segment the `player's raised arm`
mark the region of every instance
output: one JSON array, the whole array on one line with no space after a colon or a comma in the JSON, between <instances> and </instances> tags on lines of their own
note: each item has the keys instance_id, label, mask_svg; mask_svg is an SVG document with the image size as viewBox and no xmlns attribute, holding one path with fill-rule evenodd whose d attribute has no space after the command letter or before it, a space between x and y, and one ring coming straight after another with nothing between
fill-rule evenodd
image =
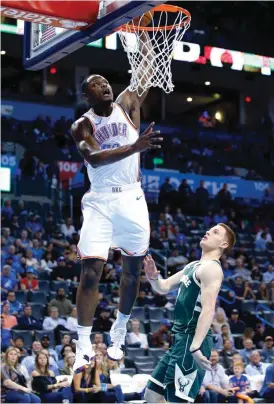
<instances>
[{"instance_id":1,"label":"player's raised arm","mask_svg":"<svg viewBox=\"0 0 274 404\"><path fill-rule=\"evenodd\" d=\"M90 124L86 118L82 117L73 124L71 128L71 133L80 154L91 166L95 168L113 163L121 160L132 155L132 154L144 151L148 149L156 149L161 147L159 144L163 139L159 137L160 131L153 131L154 122L145 130L135 143L128 145L119 147L115 149L105 150L101 150L98 144L94 138Z\"/></svg>"},{"instance_id":2,"label":"player's raised arm","mask_svg":"<svg viewBox=\"0 0 274 404\"><path fill-rule=\"evenodd\" d=\"M162 279L160 276L154 261L150 254L144 258L144 268L147 278L151 284L153 289L158 293L161 294L166 294L170 292L170 291L178 288L179 287L181 278L182 278L183 270L179 272L167 279Z\"/></svg>"},{"instance_id":3,"label":"player's raised arm","mask_svg":"<svg viewBox=\"0 0 274 404\"><path fill-rule=\"evenodd\" d=\"M201 353L200 348L211 326L215 311L216 302L223 278L223 274L220 265L213 262L201 264L197 271L197 276L200 280L201 284L201 303L202 309L197 323L197 327L195 333L192 343L190 347L190 352L193 353L193 358L199 366L209 371L211 367L210 363L205 356Z\"/></svg>"}]
</instances>

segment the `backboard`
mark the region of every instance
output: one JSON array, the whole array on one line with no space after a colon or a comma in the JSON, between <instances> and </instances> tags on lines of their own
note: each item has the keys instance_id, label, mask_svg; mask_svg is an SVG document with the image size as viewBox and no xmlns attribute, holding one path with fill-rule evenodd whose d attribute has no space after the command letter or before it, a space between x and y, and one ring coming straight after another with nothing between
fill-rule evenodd
<instances>
[{"instance_id":1,"label":"backboard","mask_svg":"<svg viewBox=\"0 0 274 404\"><path fill-rule=\"evenodd\" d=\"M131 1L108 0L106 1L100 1L100 5L97 20L94 24L89 27L82 30L73 30L37 23L25 22L24 39L24 65L27 70L40 70L63 58L69 54L90 43L110 34L117 28L135 17L144 13L155 6L164 2L160 0L142 1Z\"/></svg>"}]
</instances>

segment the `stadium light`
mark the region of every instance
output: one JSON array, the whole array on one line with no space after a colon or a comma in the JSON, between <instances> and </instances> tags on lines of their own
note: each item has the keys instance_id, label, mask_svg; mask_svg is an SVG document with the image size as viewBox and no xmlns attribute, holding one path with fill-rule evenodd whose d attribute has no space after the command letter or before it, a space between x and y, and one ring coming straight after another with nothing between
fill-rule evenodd
<instances>
[{"instance_id":1,"label":"stadium light","mask_svg":"<svg viewBox=\"0 0 274 404\"><path fill-rule=\"evenodd\" d=\"M217 111L215 114L215 119L219 121L222 121L223 117L223 114L221 112Z\"/></svg>"},{"instance_id":2,"label":"stadium light","mask_svg":"<svg viewBox=\"0 0 274 404\"><path fill-rule=\"evenodd\" d=\"M188 97L187 100L187 102L192 102L193 99L190 97Z\"/></svg>"},{"instance_id":3,"label":"stadium light","mask_svg":"<svg viewBox=\"0 0 274 404\"><path fill-rule=\"evenodd\" d=\"M5 50L1 50L1 55L5 55L6 53L6 51Z\"/></svg>"},{"instance_id":4,"label":"stadium light","mask_svg":"<svg viewBox=\"0 0 274 404\"><path fill-rule=\"evenodd\" d=\"M207 86L211 85L211 82L210 81L206 81L205 84Z\"/></svg>"}]
</instances>

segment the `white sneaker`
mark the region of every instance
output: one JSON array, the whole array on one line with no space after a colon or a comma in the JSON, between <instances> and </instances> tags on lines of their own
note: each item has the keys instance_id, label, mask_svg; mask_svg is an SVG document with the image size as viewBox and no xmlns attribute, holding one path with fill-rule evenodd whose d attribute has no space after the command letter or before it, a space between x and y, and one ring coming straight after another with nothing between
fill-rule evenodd
<instances>
[{"instance_id":1,"label":"white sneaker","mask_svg":"<svg viewBox=\"0 0 274 404\"><path fill-rule=\"evenodd\" d=\"M110 330L110 333L111 343L107 350L107 354L109 358L113 360L118 361L122 359L124 355L125 339L127 331L126 328L115 328Z\"/></svg>"},{"instance_id":2,"label":"white sneaker","mask_svg":"<svg viewBox=\"0 0 274 404\"><path fill-rule=\"evenodd\" d=\"M91 343L86 345L82 343L78 340L72 340L73 344L74 342L76 346L76 356L75 361L73 366L73 370L75 373L79 373L89 366L90 361L95 357L95 353L94 351Z\"/></svg>"}]
</instances>

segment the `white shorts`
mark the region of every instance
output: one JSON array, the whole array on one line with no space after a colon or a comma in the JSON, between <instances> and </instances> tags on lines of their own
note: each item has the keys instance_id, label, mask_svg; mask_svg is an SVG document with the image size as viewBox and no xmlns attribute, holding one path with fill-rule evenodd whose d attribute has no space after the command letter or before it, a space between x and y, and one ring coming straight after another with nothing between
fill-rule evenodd
<instances>
[{"instance_id":1,"label":"white shorts","mask_svg":"<svg viewBox=\"0 0 274 404\"><path fill-rule=\"evenodd\" d=\"M83 196L82 201L83 224L81 229L80 238L78 245L78 252L80 259L97 258L107 260L109 248L120 249L122 254L130 256L144 256L149 246L150 233L149 216L144 193L139 183L118 187L102 188L92 189Z\"/></svg>"}]
</instances>

